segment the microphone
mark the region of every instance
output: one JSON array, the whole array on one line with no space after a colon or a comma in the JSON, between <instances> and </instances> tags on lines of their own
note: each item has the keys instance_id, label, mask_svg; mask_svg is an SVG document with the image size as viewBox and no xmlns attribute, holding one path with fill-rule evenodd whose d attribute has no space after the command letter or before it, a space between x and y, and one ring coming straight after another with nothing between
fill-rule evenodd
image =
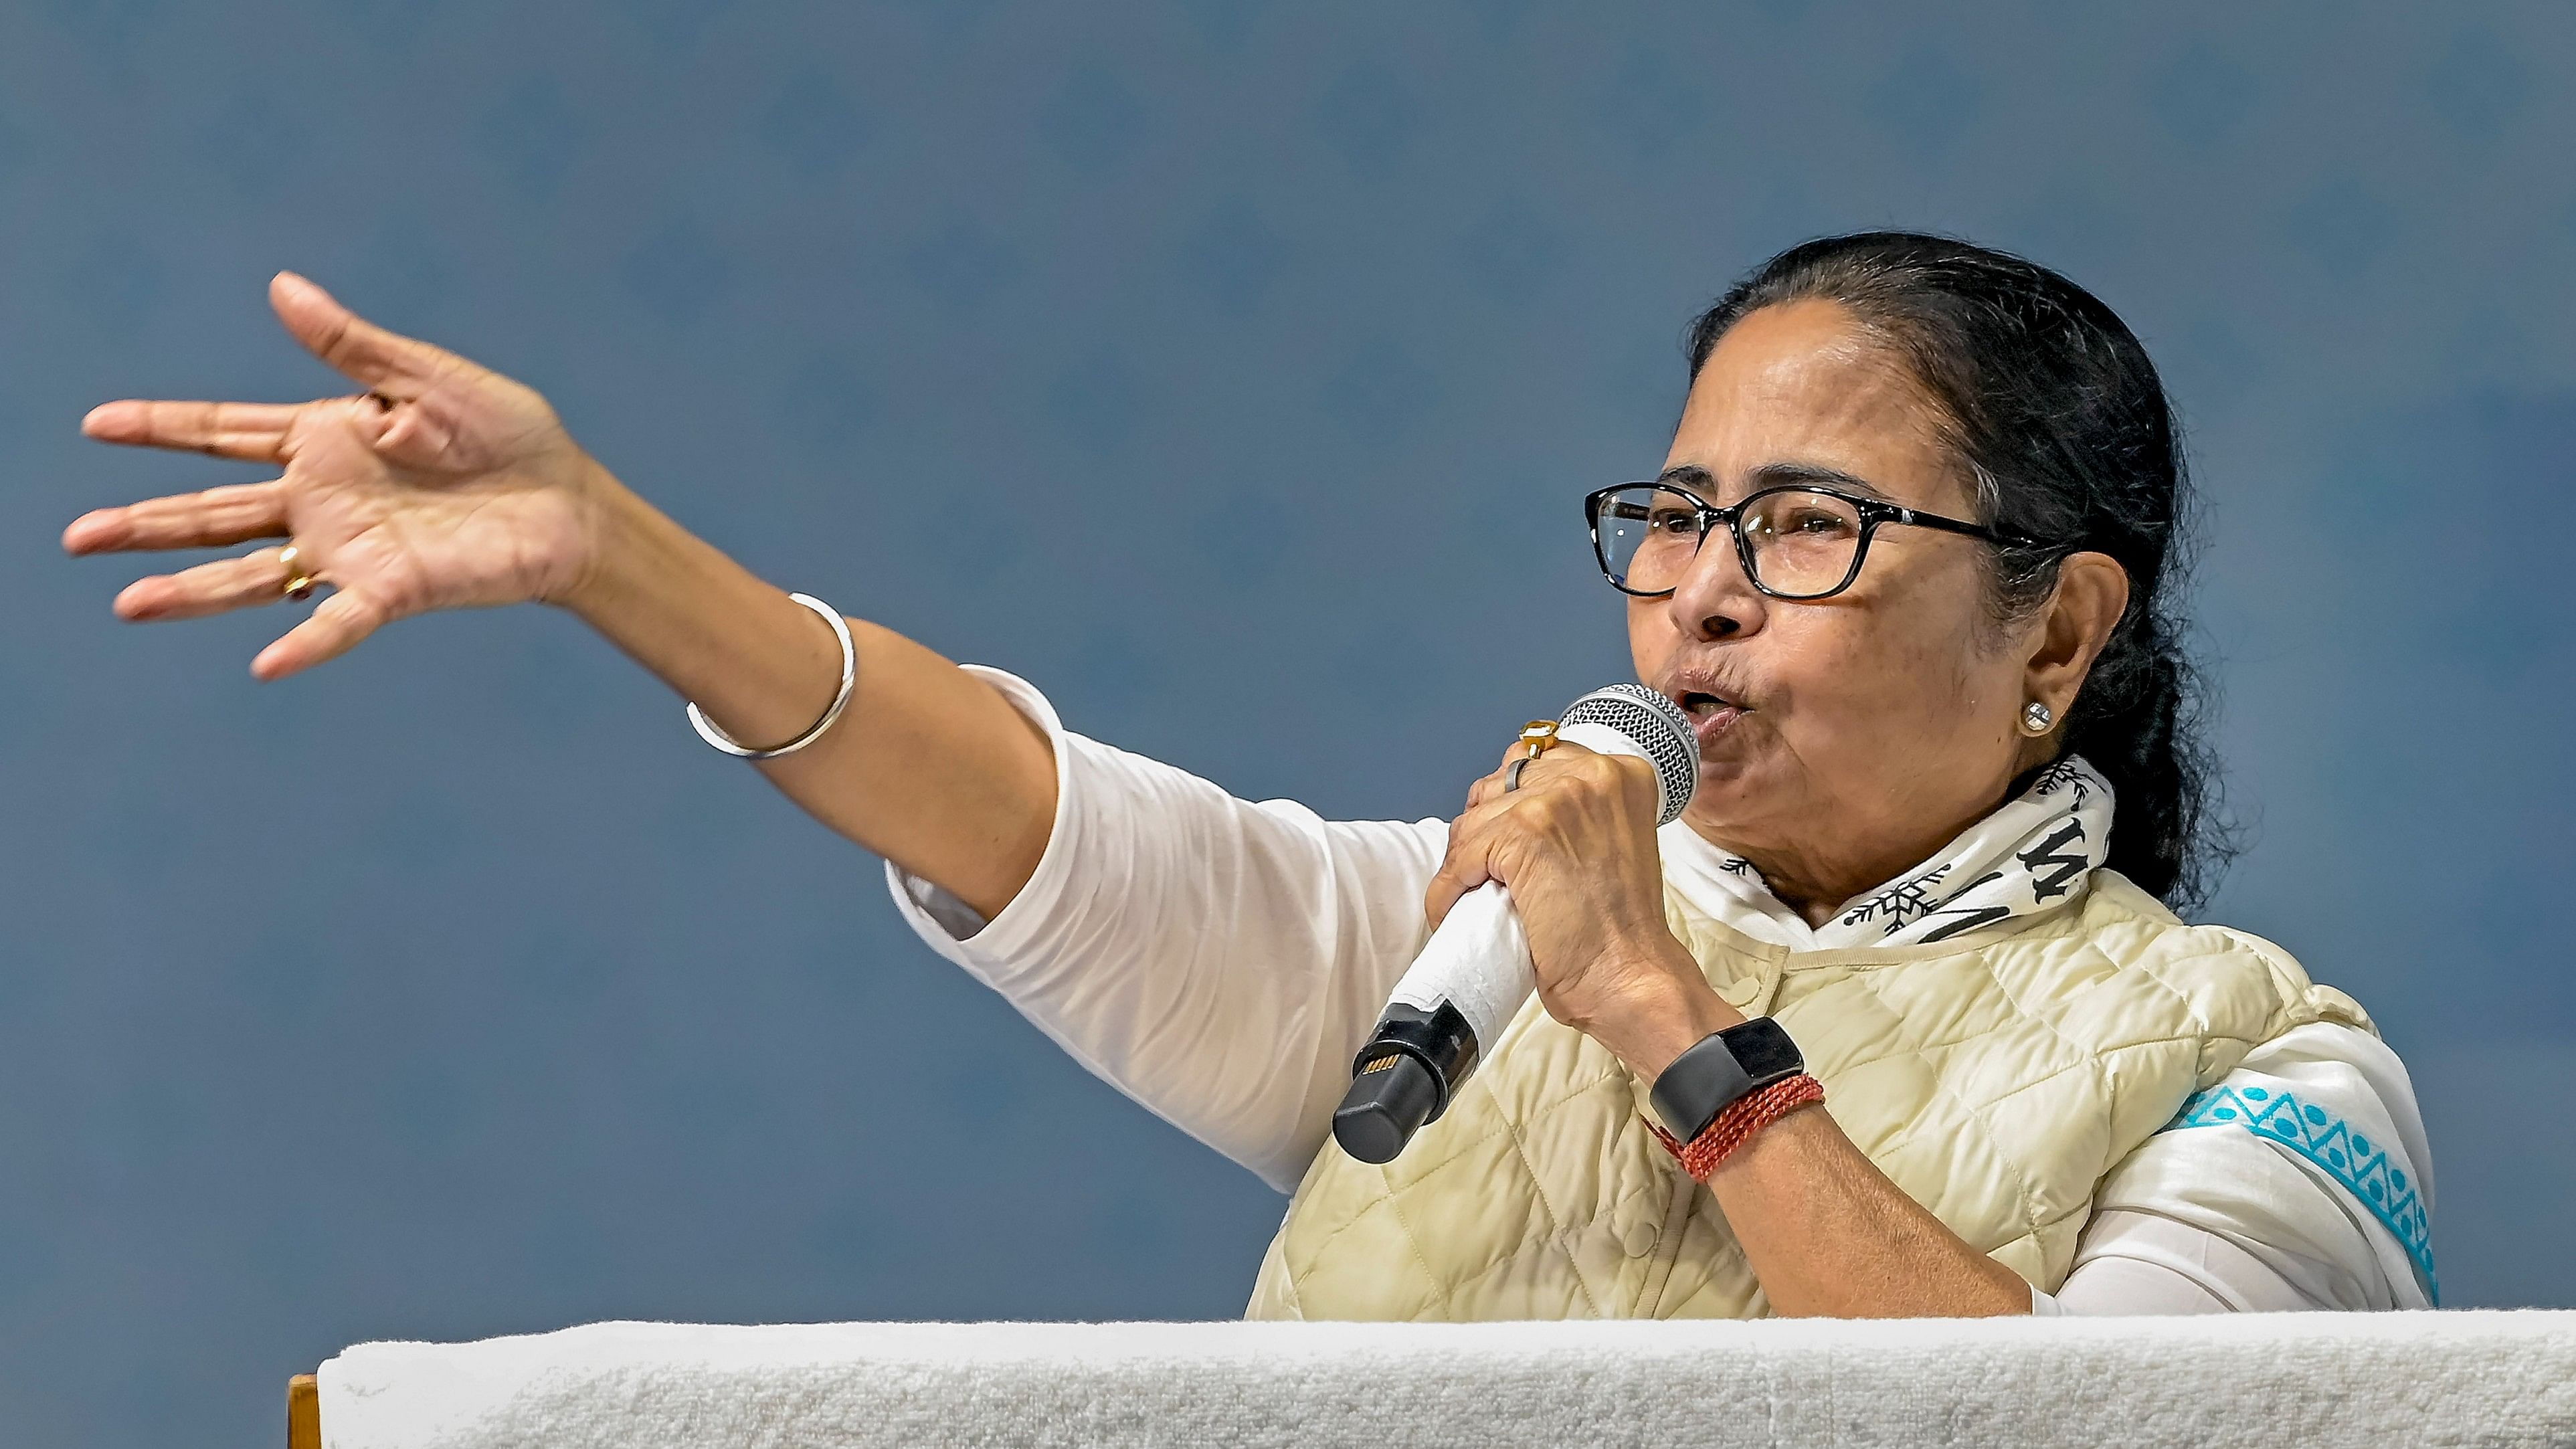
<instances>
[{"instance_id":1,"label":"microphone","mask_svg":"<svg viewBox=\"0 0 2576 1449\"><path fill-rule=\"evenodd\" d=\"M1457 901L1396 987L1374 1033L1354 1059L1352 1085L1333 1117L1333 1137L1353 1158L1378 1165L1393 1160L1421 1127L1438 1119L1535 987L1535 974L1526 935L1504 885L1491 881ZM1697 736L1687 715L1663 695L1640 684L1621 683L1580 696L1562 715L1556 736L1600 753L1638 756L1654 764L1663 790L1659 826L1678 818L1693 796L1700 762Z\"/></svg>"}]
</instances>

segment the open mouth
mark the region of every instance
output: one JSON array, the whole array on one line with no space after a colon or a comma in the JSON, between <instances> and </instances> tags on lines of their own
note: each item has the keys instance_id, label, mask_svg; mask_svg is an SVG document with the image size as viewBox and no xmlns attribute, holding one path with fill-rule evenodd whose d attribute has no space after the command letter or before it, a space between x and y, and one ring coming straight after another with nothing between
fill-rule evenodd
<instances>
[{"instance_id":1,"label":"open mouth","mask_svg":"<svg viewBox=\"0 0 2576 1449\"><path fill-rule=\"evenodd\" d=\"M1743 715L1749 712L1749 707L1710 692L1698 690L1685 690L1675 698L1692 722L1703 752Z\"/></svg>"}]
</instances>

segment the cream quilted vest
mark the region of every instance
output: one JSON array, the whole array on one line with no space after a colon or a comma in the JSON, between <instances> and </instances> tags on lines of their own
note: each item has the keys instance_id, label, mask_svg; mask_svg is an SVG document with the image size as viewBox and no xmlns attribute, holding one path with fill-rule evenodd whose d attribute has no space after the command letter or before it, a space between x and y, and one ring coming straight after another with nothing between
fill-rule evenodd
<instances>
[{"instance_id":1,"label":"cream quilted vest","mask_svg":"<svg viewBox=\"0 0 2576 1449\"><path fill-rule=\"evenodd\" d=\"M2098 870L2080 900L1936 945L1795 953L1745 937L1668 892L1668 916L1723 997L1742 1012L1774 1015L1799 1044L1839 1126L1895 1183L1970 1242L2047 1292L2063 1281L2098 1183L2199 1089L2216 1083L2257 1043L2317 1019L2369 1027L2362 1009L2264 940L2220 927L2188 926L2116 872ZM1711 1194L1684 1175L1646 1130L1645 1090L1607 1050L1548 1016L1533 997L1446 1114L1385 1168L1359 1163L1328 1142L1309 1169L1262 1264L1247 1315L1256 1318L1447 1320L1765 1315L1768 1306Z\"/></svg>"}]
</instances>

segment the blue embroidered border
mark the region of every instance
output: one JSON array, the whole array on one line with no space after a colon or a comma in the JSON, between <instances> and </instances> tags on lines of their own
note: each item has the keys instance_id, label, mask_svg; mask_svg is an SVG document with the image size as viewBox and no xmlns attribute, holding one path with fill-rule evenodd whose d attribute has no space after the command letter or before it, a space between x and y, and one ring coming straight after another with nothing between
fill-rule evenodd
<instances>
[{"instance_id":1,"label":"blue embroidered border","mask_svg":"<svg viewBox=\"0 0 2576 1449\"><path fill-rule=\"evenodd\" d=\"M2222 1084L2190 1096L2167 1130L2233 1124L2308 1159L2352 1192L2395 1236L2416 1265L2430 1299L2439 1303L2427 1214L2419 1193L2402 1169L2391 1166L2385 1149L2350 1129L2343 1118L2285 1092L2253 1086L2239 1088Z\"/></svg>"}]
</instances>

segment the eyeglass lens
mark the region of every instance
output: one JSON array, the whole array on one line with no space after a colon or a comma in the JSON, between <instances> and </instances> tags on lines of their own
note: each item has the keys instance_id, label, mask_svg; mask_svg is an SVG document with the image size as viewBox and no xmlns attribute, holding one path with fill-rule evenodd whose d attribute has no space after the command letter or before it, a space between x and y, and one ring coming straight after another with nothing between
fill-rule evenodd
<instances>
[{"instance_id":1,"label":"eyeglass lens","mask_svg":"<svg viewBox=\"0 0 2576 1449\"><path fill-rule=\"evenodd\" d=\"M1850 575L1863 531L1863 521L1853 504L1828 494L1793 489L1766 493L1752 500L1736 522L1752 560L1755 581L1768 592L1793 597L1822 595L1838 589ZM1595 533L1603 567L1623 588L1642 593L1658 593L1678 587L1697 553L1702 539L1699 510L1689 495L1663 486L1643 486L1615 491L1603 500L1596 518Z\"/></svg>"}]
</instances>

